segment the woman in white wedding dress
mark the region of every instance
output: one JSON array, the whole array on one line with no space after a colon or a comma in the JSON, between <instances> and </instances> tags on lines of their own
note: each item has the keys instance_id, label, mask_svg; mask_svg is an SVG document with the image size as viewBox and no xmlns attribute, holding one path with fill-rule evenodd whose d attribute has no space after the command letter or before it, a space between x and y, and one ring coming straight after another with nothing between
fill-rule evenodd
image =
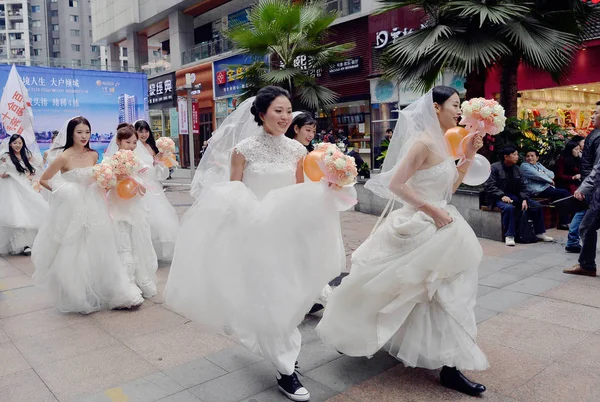
<instances>
[{"instance_id":1,"label":"woman in white wedding dress","mask_svg":"<svg viewBox=\"0 0 600 402\"><path fill-rule=\"evenodd\" d=\"M47 203L39 193L33 187L32 179L36 172L36 166L41 162L29 150L23 137L15 133L4 140L0 146L0 190L2 207L0 209L0 254L29 254L37 233L40 227L46 219L49 208Z\"/></svg>"},{"instance_id":2,"label":"woman in white wedding dress","mask_svg":"<svg viewBox=\"0 0 600 402\"><path fill-rule=\"evenodd\" d=\"M108 194L109 210L114 226L119 255L123 267L129 278L132 285L136 285L141 291L144 298L151 298L157 294L156 280L156 273L158 266L157 257L153 247L150 229L148 222L150 215L143 201L148 192L145 178L154 172L143 164L132 178L138 183L137 195L129 199L121 198L115 188L111 189ZM139 143L137 133L132 125L125 124L118 129L105 153L105 158L109 158L119 150L127 150L134 151L138 157L148 154Z\"/></svg>"},{"instance_id":3,"label":"woman in white wedding dress","mask_svg":"<svg viewBox=\"0 0 600 402\"><path fill-rule=\"evenodd\" d=\"M275 366L279 373L277 380L280 390L289 398L296 401L308 400L310 395L297 378L295 366L301 343L301 335L297 328L327 282L338 275L340 257L338 212L334 203L335 192L324 183L304 183L302 163L307 150L300 143L285 137L292 113L289 93L280 87L265 87L252 99L245 101L227 118L213 135L196 173L192 186L192 194L198 198L183 219L165 292L166 303L176 311L205 325L232 335L253 352L262 355Z\"/></svg>"},{"instance_id":4,"label":"woman in white wedding dress","mask_svg":"<svg viewBox=\"0 0 600 402\"><path fill-rule=\"evenodd\" d=\"M146 166L150 169L144 176L145 183L147 187L147 192L142 203L150 212L148 221L152 235L152 240L158 260L163 261L172 261L174 249L179 229L179 220L175 210L165 195L163 187L160 181L165 180L169 175L169 170L164 164L160 162L161 155L156 145L155 140L150 127L146 121L142 120L135 121L134 126L139 138L138 148L144 148L147 152L136 152Z\"/></svg>"},{"instance_id":5,"label":"woman in white wedding dress","mask_svg":"<svg viewBox=\"0 0 600 402\"><path fill-rule=\"evenodd\" d=\"M443 368L439 376L443 385L473 396L481 394L485 386L471 382L459 370L483 370L488 368L488 361L475 342L477 329L474 311L478 286L478 268L483 255L482 249L472 229L455 208L449 204L452 194L461 182L476 152L482 145L481 136L477 135L467 143L467 159L457 166L448 152L443 133L456 125L460 114L460 99L454 88L438 86L400 113L381 173L366 184L367 188L379 196L390 200L388 207L397 199L404 205L391 213L353 254L351 272L332 293L317 331L324 342L349 356L371 356L387 344L388 352L407 366L431 369Z\"/></svg>"},{"instance_id":6,"label":"woman in white wedding dress","mask_svg":"<svg viewBox=\"0 0 600 402\"><path fill-rule=\"evenodd\" d=\"M127 308L139 305L143 302L140 289L130 283L126 273L120 262L111 219L106 204L104 191L95 183L92 167L97 163L98 154L89 147L91 127L87 119L81 116L68 120L60 131L51 148L51 164L41 177L40 184L52 192L51 206L48 218L40 230L32 248L32 258L35 268L33 279L36 284L49 290L54 296L57 309L62 312L90 313L105 308ZM62 177L58 183L52 180L59 171Z\"/></svg>"}]
</instances>

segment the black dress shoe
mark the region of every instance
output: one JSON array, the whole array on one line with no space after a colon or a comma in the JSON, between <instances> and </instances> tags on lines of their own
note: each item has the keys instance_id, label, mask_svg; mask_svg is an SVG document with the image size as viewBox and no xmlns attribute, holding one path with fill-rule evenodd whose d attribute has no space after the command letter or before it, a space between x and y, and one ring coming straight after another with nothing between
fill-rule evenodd
<instances>
[{"instance_id":1,"label":"black dress shoe","mask_svg":"<svg viewBox=\"0 0 600 402\"><path fill-rule=\"evenodd\" d=\"M444 366L440 373L440 381L443 386L457 391L472 396L478 396L486 391L486 386L471 381L467 378L458 370L456 368Z\"/></svg>"},{"instance_id":2,"label":"black dress shoe","mask_svg":"<svg viewBox=\"0 0 600 402\"><path fill-rule=\"evenodd\" d=\"M579 254L581 251L581 247L579 246L568 246L564 248L567 253L574 253Z\"/></svg>"},{"instance_id":3,"label":"black dress shoe","mask_svg":"<svg viewBox=\"0 0 600 402\"><path fill-rule=\"evenodd\" d=\"M557 229L560 230L569 230L569 225L567 224L561 224L557 226Z\"/></svg>"}]
</instances>

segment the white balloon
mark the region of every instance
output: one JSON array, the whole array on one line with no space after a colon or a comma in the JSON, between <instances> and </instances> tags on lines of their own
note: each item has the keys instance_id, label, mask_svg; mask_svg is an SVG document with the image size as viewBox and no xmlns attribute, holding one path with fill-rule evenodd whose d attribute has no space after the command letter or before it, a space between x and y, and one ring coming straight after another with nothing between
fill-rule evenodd
<instances>
[{"instance_id":1,"label":"white balloon","mask_svg":"<svg viewBox=\"0 0 600 402\"><path fill-rule=\"evenodd\" d=\"M477 186L483 184L489 178L491 171L491 166L489 161L483 156L479 154L476 154L468 170L463 179L463 183L470 186Z\"/></svg>"}]
</instances>

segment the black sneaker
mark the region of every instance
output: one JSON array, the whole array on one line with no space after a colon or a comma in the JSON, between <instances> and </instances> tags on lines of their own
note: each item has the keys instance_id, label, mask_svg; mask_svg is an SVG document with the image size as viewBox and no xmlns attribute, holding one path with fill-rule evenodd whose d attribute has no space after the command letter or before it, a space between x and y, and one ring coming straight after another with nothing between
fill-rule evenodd
<instances>
[{"instance_id":1,"label":"black sneaker","mask_svg":"<svg viewBox=\"0 0 600 402\"><path fill-rule=\"evenodd\" d=\"M28 246L24 248L23 253L24 256L31 256L31 248Z\"/></svg>"},{"instance_id":2,"label":"black sneaker","mask_svg":"<svg viewBox=\"0 0 600 402\"><path fill-rule=\"evenodd\" d=\"M579 246L568 246L564 248L567 253L574 253L579 254L581 251L581 247Z\"/></svg>"},{"instance_id":3,"label":"black sneaker","mask_svg":"<svg viewBox=\"0 0 600 402\"><path fill-rule=\"evenodd\" d=\"M291 374L293 375L286 375L280 374L280 378L277 379L279 389L285 396L291 400L296 401L307 401L310 399L310 395L308 391L304 387L299 380L296 373Z\"/></svg>"},{"instance_id":4,"label":"black sneaker","mask_svg":"<svg viewBox=\"0 0 600 402\"><path fill-rule=\"evenodd\" d=\"M314 304L309 312L309 314L313 314L324 309L324 306L322 304L318 303L317 303L315 304Z\"/></svg>"}]
</instances>

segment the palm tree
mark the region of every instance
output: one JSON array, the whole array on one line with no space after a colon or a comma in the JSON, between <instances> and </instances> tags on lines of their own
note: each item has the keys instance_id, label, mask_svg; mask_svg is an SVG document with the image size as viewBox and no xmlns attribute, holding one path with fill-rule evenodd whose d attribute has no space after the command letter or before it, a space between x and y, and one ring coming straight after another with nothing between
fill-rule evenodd
<instances>
[{"instance_id":1,"label":"palm tree","mask_svg":"<svg viewBox=\"0 0 600 402\"><path fill-rule=\"evenodd\" d=\"M408 6L425 13L425 28L398 39L387 51L383 60L387 77L395 77L419 90L429 89L444 69L449 69L466 76L467 97L484 96L485 71L494 65L502 69L500 101L506 109L507 116L515 116L517 112L517 72L519 65L523 63L538 70L550 73L555 81L560 82L566 75L569 66L582 40L582 34L586 24L598 17L596 9L580 0L533 0L529 1L487 0L418 0L410 1L382 0L386 5L383 11Z\"/></svg>"},{"instance_id":2,"label":"palm tree","mask_svg":"<svg viewBox=\"0 0 600 402\"><path fill-rule=\"evenodd\" d=\"M295 102L314 110L336 103L338 97L336 93L318 84L316 78L320 71L335 62L344 60L346 52L354 47L352 43L336 44L328 41L329 26L338 18L338 13L325 11L324 3L310 1L300 5L286 0L260 0L248 14L248 23L232 28L227 34L237 48L248 54L260 57L269 56L271 61L270 66L266 66L263 61L256 61L244 75L252 84L242 98L253 96L262 85L279 85L289 90ZM303 59L307 63L300 63Z\"/></svg>"}]
</instances>

